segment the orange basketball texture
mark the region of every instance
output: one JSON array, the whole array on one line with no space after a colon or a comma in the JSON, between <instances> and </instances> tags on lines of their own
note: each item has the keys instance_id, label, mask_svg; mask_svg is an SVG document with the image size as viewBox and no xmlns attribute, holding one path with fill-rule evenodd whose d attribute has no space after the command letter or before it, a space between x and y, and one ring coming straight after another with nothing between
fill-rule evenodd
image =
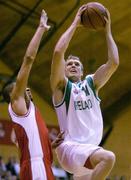
<instances>
[{"instance_id":1,"label":"orange basketball texture","mask_svg":"<svg viewBox=\"0 0 131 180\"><path fill-rule=\"evenodd\" d=\"M90 29L97 29L95 30L102 29L104 27L105 27L106 22L104 18L104 16L108 18L107 14L106 9L103 5L97 2L89 2L91 3L87 3L86 8L82 14L81 17L81 23L86 27Z\"/></svg>"}]
</instances>

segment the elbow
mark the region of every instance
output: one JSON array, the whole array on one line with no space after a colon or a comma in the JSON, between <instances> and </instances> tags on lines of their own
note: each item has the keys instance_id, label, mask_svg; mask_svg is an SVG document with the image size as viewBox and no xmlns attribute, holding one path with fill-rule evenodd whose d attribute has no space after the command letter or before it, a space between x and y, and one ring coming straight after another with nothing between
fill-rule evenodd
<instances>
[{"instance_id":1,"label":"elbow","mask_svg":"<svg viewBox=\"0 0 131 180\"><path fill-rule=\"evenodd\" d=\"M114 59L114 66L117 68L119 65L119 57L118 57Z\"/></svg>"},{"instance_id":2,"label":"elbow","mask_svg":"<svg viewBox=\"0 0 131 180\"><path fill-rule=\"evenodd\" d=\"M61 50L59 49L55 49L54 54L54 56L59 56L61 54Z\"/></svg>"},{"instance_id":3,"label":"elbow","mask_svg":"<svg viewBox=\"0 0 131 180\"><path fill-rule=\"evenodd\" d=\"M64 54L66 49L64 44L65 43L56 45L54 52L54 54L59 55L61 55L63 52Z\"/></svg>"},{"instance_id":4,"label":"elbow","mask_svg":"<svg viewBox=\"0 0 131 180\"><path fill-rule=\"evenodd\" d=\"M56 47L54 51L55 56L56 55L59 55L63 52L62 47Z\"/></svg>"},{"instance_id":5,"label":"elbow","mask_svg":"<svg viewBox=\"0 0 131 180\"><path fill-rule=\"evenodd\" d=\"M24 59L28 65L29 64L30 64L34 61L35 57L30 55L25 55Z\"/></svg>"},{"instance_id":6,"label":"elbow","mask_svg":"<svg viewBox=\"0 0 131 180\"><path fill-rule=\"evenodd\" d=\"M61 59L61 58L63 54L64 53L60 50L62 49L55 49L55 50L53 54L53 59L57 59L57 63L59 59L60 61Z\"/></svg>"},{"instance_id":7,"label":"elbow","mask_svg":"<svg viewBox=\"0 0 131 180\"><path fill-rule=\"evenodd\" d=\"M119 65L119 58L118 58L114 59L114 61L112 63L112 67L115 71L118 67Z\"/></svg>"}]
</instances>

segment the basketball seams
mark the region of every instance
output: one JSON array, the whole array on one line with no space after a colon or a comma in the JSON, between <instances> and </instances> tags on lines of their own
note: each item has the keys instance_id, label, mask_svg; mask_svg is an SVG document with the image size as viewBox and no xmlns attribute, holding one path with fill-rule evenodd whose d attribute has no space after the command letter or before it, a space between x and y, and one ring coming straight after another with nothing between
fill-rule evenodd
<instances>
[{"instance_id":1,"label":"basketball seams","mask_svg":"<svg viewBox=\"0 0 131 180\"><path fill-rule=\"evenodd\" d=\"M88 28L91 28L96 29L96 28L92 22L90 17L89 14L88 7L85 12L82 14L81 21L84 26ZM86 25L87 23L88 25L89 26Z\"/></svg>"},{"instance_id":2,"label":"basketball seams","mask_svg":"<svg viewBox=\"0 0 131 180\"><path fill-rule=\"evenodd\" d=\"M104 28L106 24L106 19L105 21L104 16L108 18L108 16L105 8L102 4L93 2L90 2L89 4L88 2L85 10L82 14L81 17L81 22L86 28L98 30Z\"/></svg>"},{"instance_id":3,"label":"basketball seams","mask_svg":"<svg viewBox=\"0 0 131 180\"><path fill-rule=\"evenodd\" d=\"M103 24L104 27L105 25L105 21L103 17L102 19L102 15L101 17L100 12L97 12L94 8L90 7L90 9L92 9L97 15L101 20ZM103 15L104 17L104 14Z\"/></svg>"},{"instance_id":4,"label":"basketball seams","mask_svg":"<svg viewBox=\"0 0 131 180\"><path fill-rule=\"evenodd\" d=\"M90 23L93 28L96 29L96 28L92 22L90 16L89 15L88 6L87 8L87 15Z\"/></svg>"}]
</instances>

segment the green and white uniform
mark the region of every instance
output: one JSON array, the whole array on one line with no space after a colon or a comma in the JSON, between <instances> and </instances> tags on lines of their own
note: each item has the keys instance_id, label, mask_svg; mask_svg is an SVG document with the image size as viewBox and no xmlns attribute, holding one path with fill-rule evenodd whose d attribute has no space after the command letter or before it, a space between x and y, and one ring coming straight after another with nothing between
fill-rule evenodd
<instances>
[{"instance_id":1,"label":"green and white uniform","mask_svg":"<svg viewBox=\"0 0 131 180\"><path fill-rule=\"evenodd\" d=\"M95 89L93 83L92 75L88 75L84 80L76 84L71 82L68 80L65 90L64 96L62 101L60 104L54 105L56 110L61 131L65 131L65 136L64 143L57 148L58 159L60 160L61 164L63 164L64 168L69 171L74 173L74 171L69 169L67 164L72 163L73 163L73 159L69 156L68 155L72 153L72 155L77 157L77 154L80 158L78 159L79 163L77 164L75 160L73 166L77 165L81 162L80 166L83 166L85 161L90 155L92 153L97 149L101 147L98 146L101 141L103 132L103 121L100 108L100 101L96 94ZM75 148L73 152L70 152L74 145ZM67 158L66 157L67 155L70 158L69 163ZM77 152L76 147L76 145L78 150ZM66 162L64 162L65 160L66 158ZM65 149L67 148L68 150Z\"/></svg>"},{"instance_id":2,"label":"green and white uniform","mask_svg":"<svg viewBox=\"0 0 131 180\"><path fill-rule=\"evenodd\" d=\"M63 100L59 105L55 106L61 130L66 132L66 140L76 141L82 143L88 143L92 144L99 145L100 142L102 138L103 128L103 122L100 107L100 101L96 95L95 90L93 85L93 81L91 76L87 76L84 81L82 81L77 84L71 83L72 82L68 81L65 91L65 94Z\"/></svg>"}]
</instances>

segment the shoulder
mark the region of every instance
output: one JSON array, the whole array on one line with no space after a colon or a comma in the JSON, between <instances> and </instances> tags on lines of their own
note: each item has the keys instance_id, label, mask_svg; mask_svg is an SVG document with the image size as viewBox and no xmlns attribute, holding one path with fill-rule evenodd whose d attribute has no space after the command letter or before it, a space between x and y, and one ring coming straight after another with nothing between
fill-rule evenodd
<instances>
[{"instance_id":1,"label":"shoulder","mask_svg":"<svg viewBox=\"0 0 131 180\"><path fill-rule=\"evenodd\" d=\"M91 86L95 86L94 83L94 74L90 74L86 76L85 79L90 87L91 84Z\"/></svg>"}]
</instances>

